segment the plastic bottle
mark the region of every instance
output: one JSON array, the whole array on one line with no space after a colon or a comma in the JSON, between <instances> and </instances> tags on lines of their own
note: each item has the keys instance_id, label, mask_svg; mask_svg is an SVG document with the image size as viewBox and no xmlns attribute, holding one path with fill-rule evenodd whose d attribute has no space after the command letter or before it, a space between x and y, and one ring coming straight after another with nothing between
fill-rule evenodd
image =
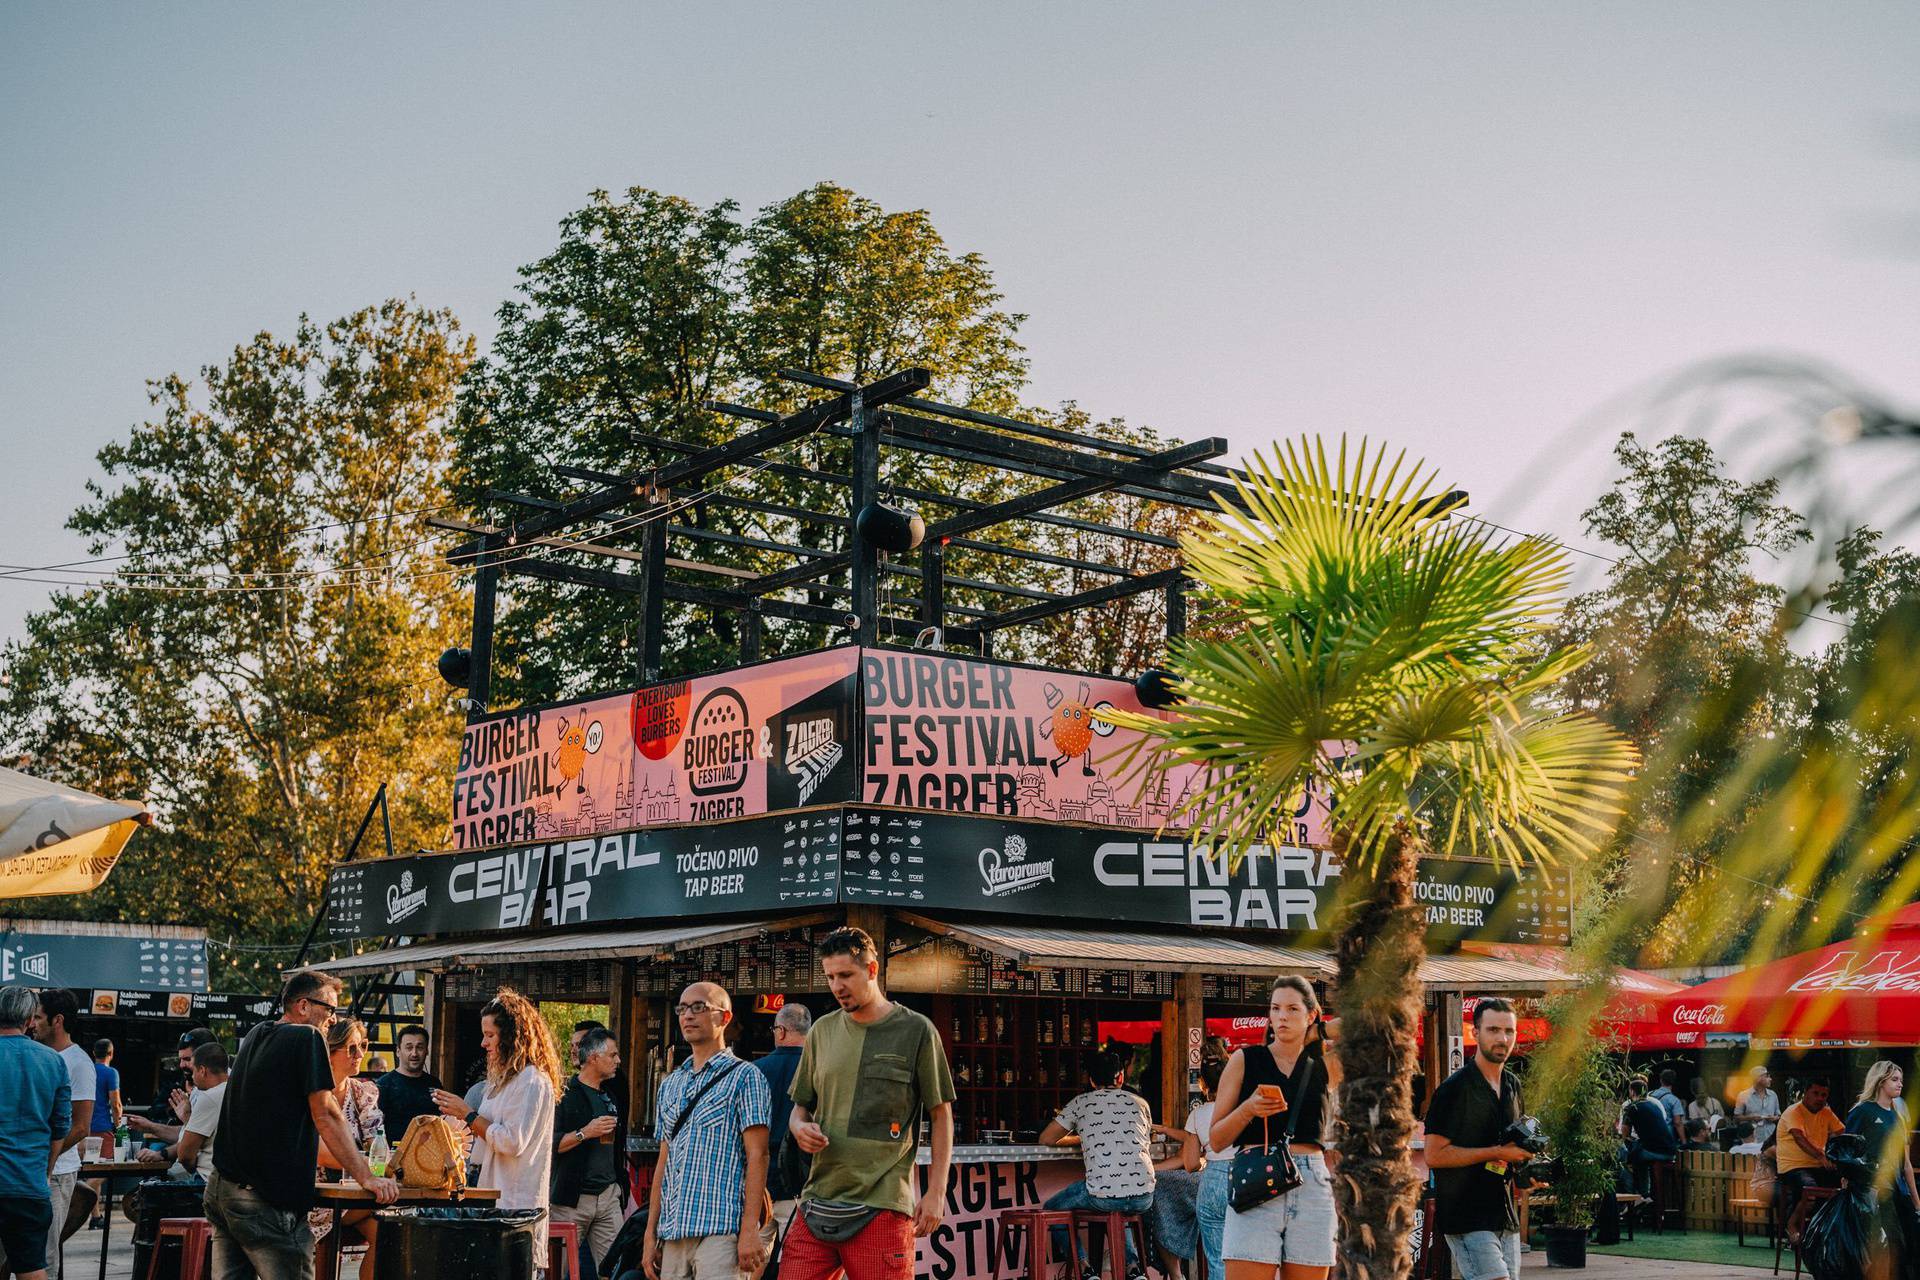
<instances>
[{"instance_id":1,"label":"plastic bottle","mask_svg":"<svg viewBox=\"0 0 1920 1280\"><path fill-rule=\"evenodd\" d=\"M374 1176L381 1177L386 1175L391 1152L384 1129L382 1124L370 1140L368 1147L368 1162Z\"/></svg>"},{"instance_id":2,"label":"plastic bottle","mask_svg":"<svg viewBox=\"0 0 1920 1280\"><path fill-rule=\"evenodd\" d=\"M130 1129L123 1117L113 1131L114 1149L113 1158L117 1161L132 1160L132 1142Z\"/></svg>"}]
</instances>

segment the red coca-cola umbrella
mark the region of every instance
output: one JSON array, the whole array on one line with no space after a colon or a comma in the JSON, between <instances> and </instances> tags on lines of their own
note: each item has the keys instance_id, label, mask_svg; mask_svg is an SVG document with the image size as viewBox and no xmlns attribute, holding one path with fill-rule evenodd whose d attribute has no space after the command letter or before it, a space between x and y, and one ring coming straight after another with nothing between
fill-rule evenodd
<instances>
[{"instance_id":1,"label":"red coca-cola umbrella","mask_svg":"<svg viewBox=\"0 0 1920 1280\"><path fill-rule=\"evenodd\" d=\"M1625 996L1610 1008L1609 1016L1637 1049L1701 1047L1712 1034L1744 1033L1751 1036L1809 1042L1832 1041L1920 1044L1920 903L1872 920L1857 938L1777 960L1665 996Z\"/></svg>"}]
</instances>

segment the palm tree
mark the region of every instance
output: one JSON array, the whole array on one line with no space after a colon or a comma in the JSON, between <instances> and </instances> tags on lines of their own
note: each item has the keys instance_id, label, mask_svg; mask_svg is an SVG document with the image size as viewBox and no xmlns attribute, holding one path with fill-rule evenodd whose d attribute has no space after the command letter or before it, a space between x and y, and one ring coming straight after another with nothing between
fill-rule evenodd
<instances>
[{"instance_id":1,"label":"palm tree","mask_svg":"<svg viewBox=\"0 0 1920 1280\"><path fill-rule=\"evenodd\" d=\"M1324 444L1306 439L1256 458L1229 500L1181 540L1189 574L1240 622L1229 636L1183 640L1169 660L1182 701L1170 717L1113 716L1146 734L1146 776L1178 764L1202 764L1202 781L1170 820L1237 863L1266 843L1285 801L1313 782L1330 794L1331 828L1346 869L1335 943L1342 1066L1336 1195L1342 1219L1339 1275L1374 1280L1407 1276L1417 1181L1409 1159L1424 923L1412 900L1418 858L1428 852L1489 857L1517 867L1588 855L1609 835L1635 755L1625 740L1601 723L1551 706L1553 685L1586 659L1579 651L1548 652L1543 639L1567 579L1564 552L1540 538L1511 538L1460 514L1422 466L1343 440L1332 460Z\"/></svg>"}]
</instances>

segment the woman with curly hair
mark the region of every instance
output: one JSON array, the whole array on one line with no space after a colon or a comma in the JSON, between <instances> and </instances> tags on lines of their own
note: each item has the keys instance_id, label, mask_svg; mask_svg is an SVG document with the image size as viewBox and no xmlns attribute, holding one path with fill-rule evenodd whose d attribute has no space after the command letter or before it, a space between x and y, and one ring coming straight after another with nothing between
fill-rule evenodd
<instances>
[{"instance_id":1,"label":"woman with curly hair","mask_svg":"<svg viewBox=\"0 0 1920 1280\"><path fill-rule=\"evenodd\" d=\"M487 1084L479 1107L470 1111L462 1096L438 1089L432 1095L442 1114L464 1122L474 1137L473 1155L479 1168L476 1185L500 1190L498 1208L547 1210L555 1099L564 1081L552 1035L533 1004L511 988L501 988L481 1012L482 1044L486 1054Z\"/></svg>"}]
</instances>

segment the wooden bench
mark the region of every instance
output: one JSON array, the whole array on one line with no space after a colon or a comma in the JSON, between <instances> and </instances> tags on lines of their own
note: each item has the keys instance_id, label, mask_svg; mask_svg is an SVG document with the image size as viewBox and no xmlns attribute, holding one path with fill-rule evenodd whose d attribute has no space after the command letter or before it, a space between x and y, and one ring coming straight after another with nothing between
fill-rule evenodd
<instances>
[{"instance_id":1,"label":"wooden bench","mask_svg":"<svg viewBox=\"0 0 1920 1280\"><path fill-rule=\"evenodd\" d=\"M1519 1199L1518 1204L1522 1241L1529 1239L1531 1209L1537 1208L1550 1211L1557 1209L1557 1199L1552 1191L1531 1191ZM1646 1198L1634 1193L1615 1193L1615 1201L1618 1206L1626 1240L1634 1240L1634 1229L1633 1212L1637 1207L1646 1202Z\"/></svg>"}]
</instances>

